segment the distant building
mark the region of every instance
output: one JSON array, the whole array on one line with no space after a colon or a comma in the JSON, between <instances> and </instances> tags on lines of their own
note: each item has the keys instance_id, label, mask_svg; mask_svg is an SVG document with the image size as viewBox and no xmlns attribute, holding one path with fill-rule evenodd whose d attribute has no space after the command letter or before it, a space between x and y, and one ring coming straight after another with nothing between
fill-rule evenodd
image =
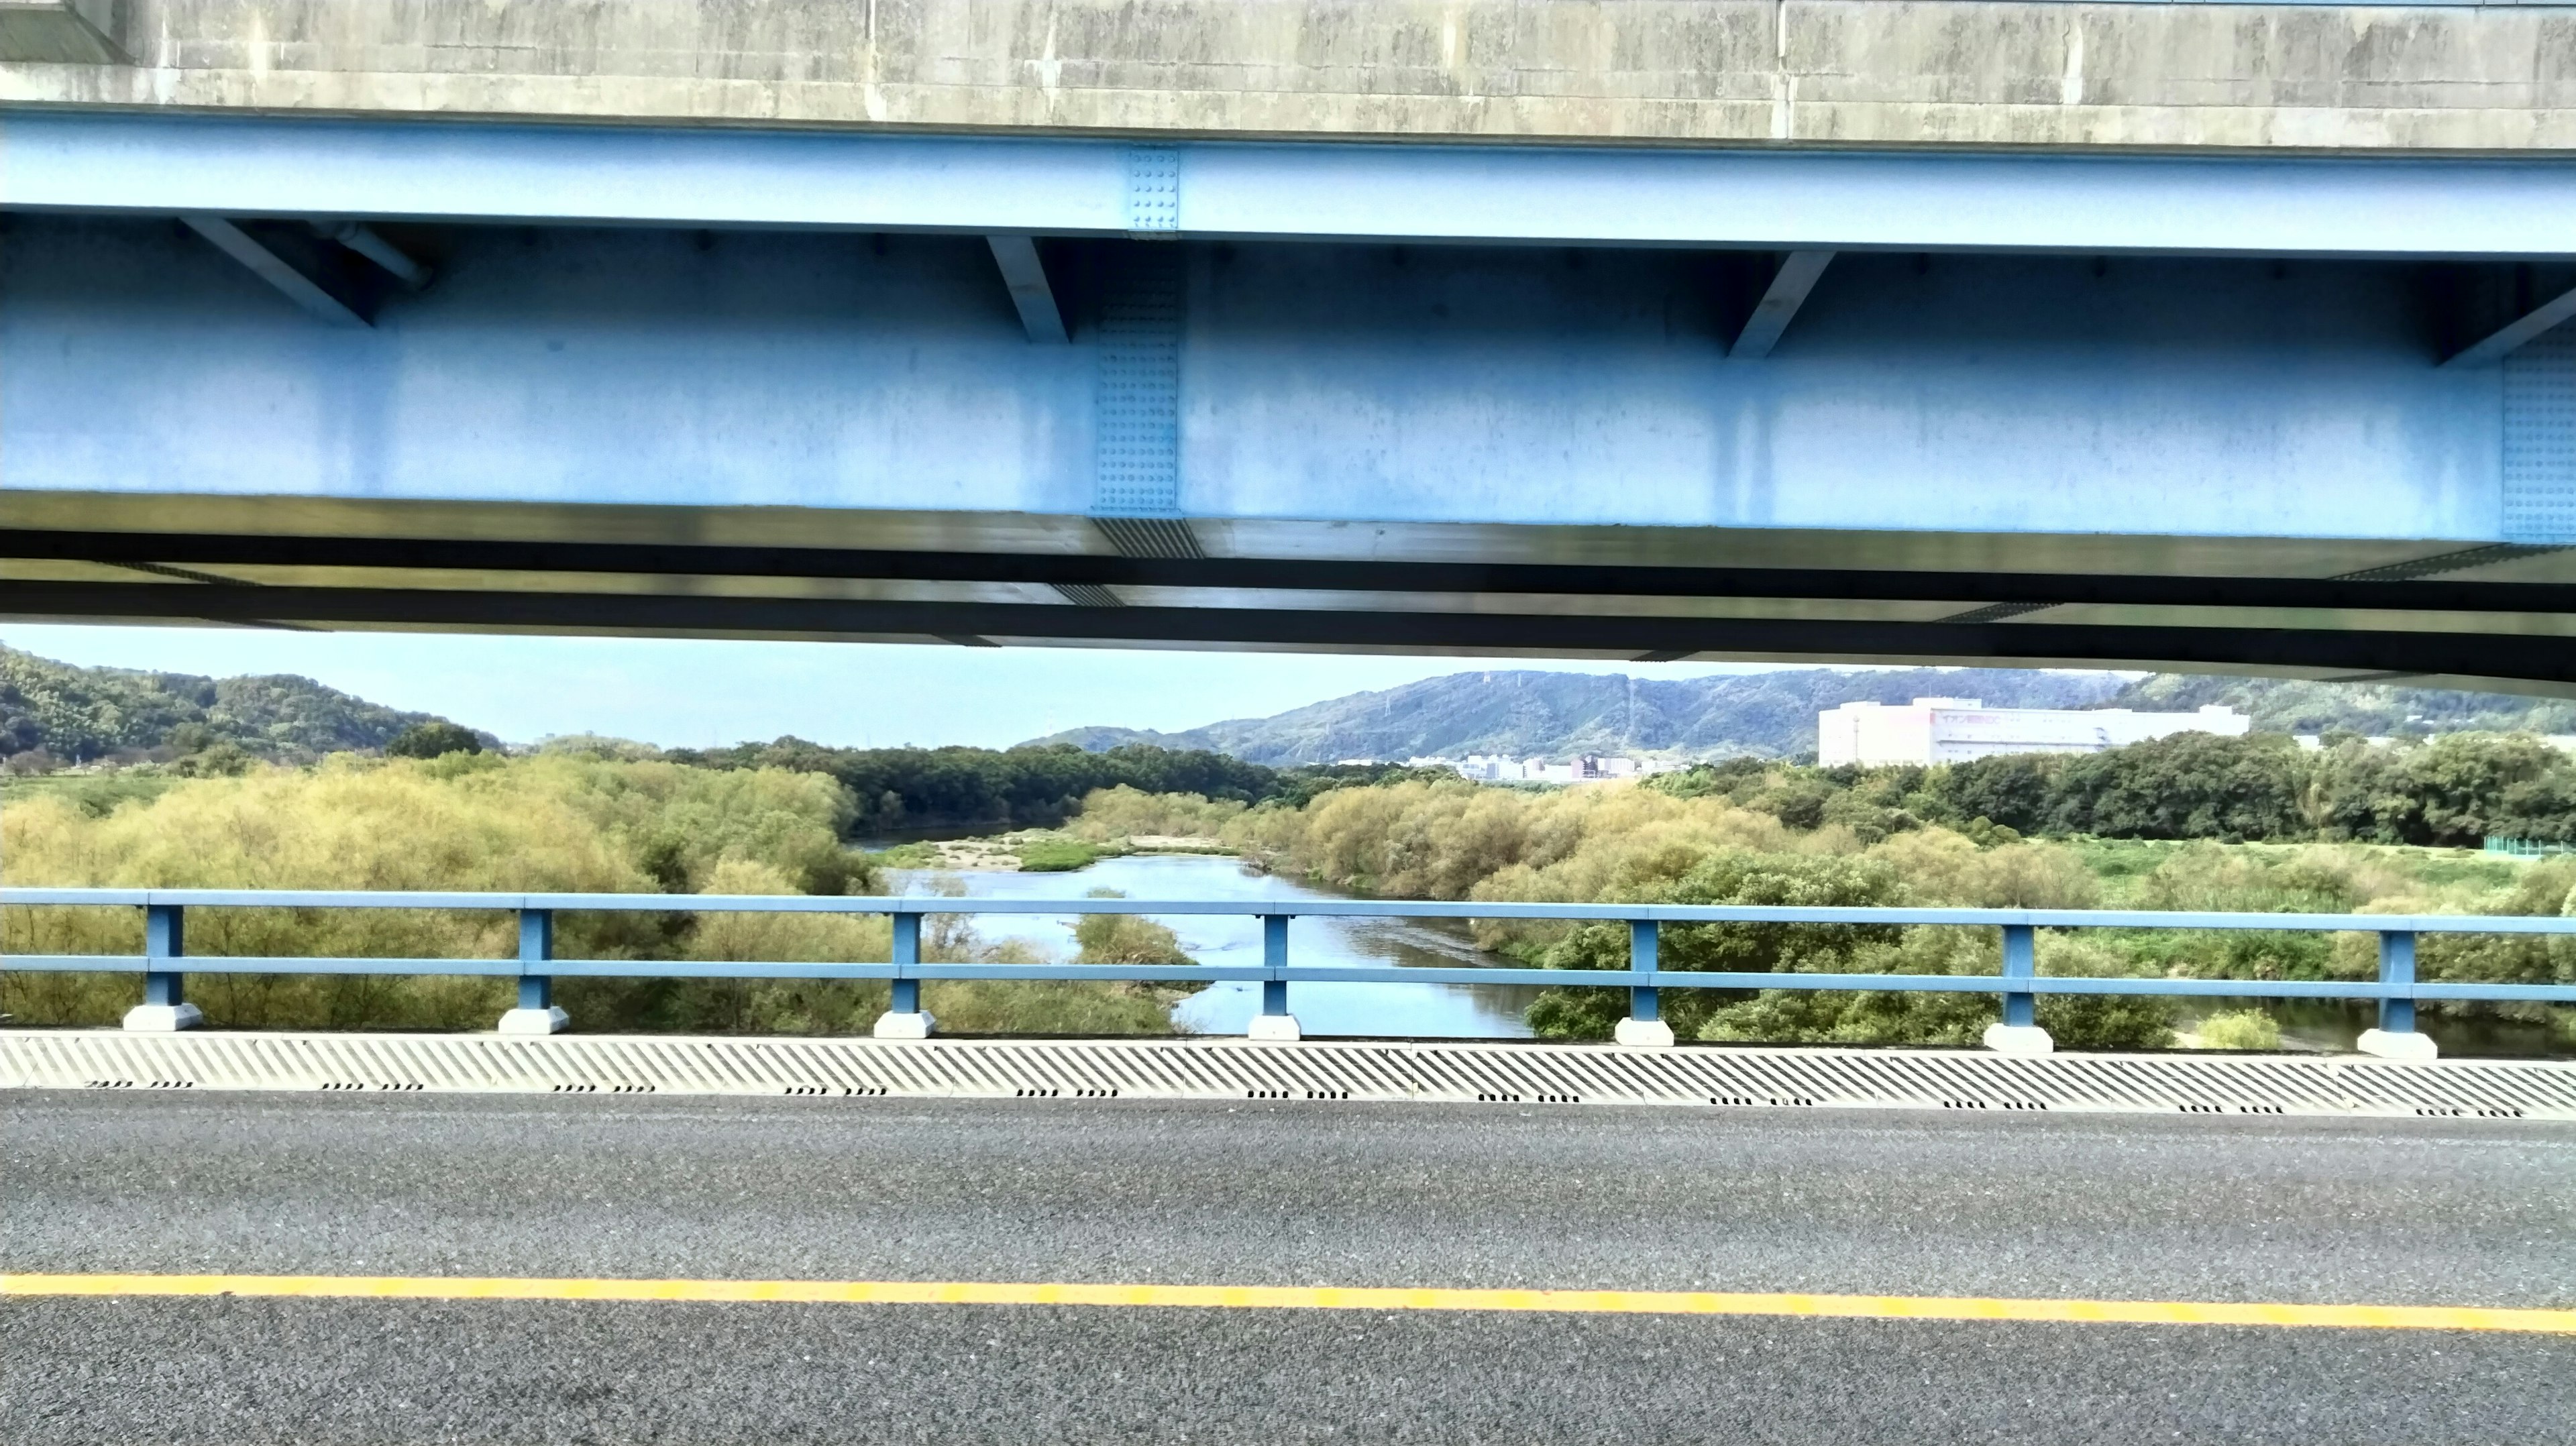
<instances>
[{"instance_id":1,"label":"distant building","mask_svg":"<svg viewBox=\"0 0 2576 1446\"><path fill-rule=\"evenodd\" d=\"M2081 710L1986 708L1979 699L1917 698L1909 707L1854 702L1819 714L1819 762L1824 765L1857 764L1865 766L1943 764L2016 753L2091 753L2183 732L2244 736L2252 720L2225 706L2206 706L2193 713L2143 713L2125 709Z\"/></svg>"},{"instance_id":2,"label":"distant building","mask_svg":"<svg viewBox=\"0 0 2576 1446\"><path fill-rule=\"evenodd\" d=\"M1466 778L1491 782L1536 782L1569 783L1641 777L1669 770L1678 765L1627 758L1587 755L1561 762L1539 757L1517 759L1500 755L1470 755L1464 761L1433 760L1429 766L1450 766Z\"/></svg>"},{"instance_id":3,"label":"distant building","mask_svg":"<svg viewBox=\"0 0 2576 1446\"><path fill-rule=\"evenodd\" d=\"M2563 752L2576 753L2576 735L2534 735L2541 742ZM2322 734L2299 734L2293 736L2296 746L2307 751L2321 751L2324 746ZM2371 735L2360 740L2369 747L2385 747L2393 745L2397 740L2394 736Z\"/></svg>"}]
</instances>

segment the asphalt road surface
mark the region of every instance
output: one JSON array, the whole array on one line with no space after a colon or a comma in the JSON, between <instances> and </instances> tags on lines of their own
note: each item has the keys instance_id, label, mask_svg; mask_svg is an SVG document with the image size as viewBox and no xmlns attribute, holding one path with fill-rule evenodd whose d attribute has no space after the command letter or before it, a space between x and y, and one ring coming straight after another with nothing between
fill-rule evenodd
<instances>
[{"instance_id":1,"label":"asphalt road surface","mask_svg":"<svg viewBox=\"0 0 2576 1446\"><path fill-rule=\"evenodd\" d=\"M0 1093L0 1272L950 1281L1588 1289L2565 1308L2576 1305L2576 1129L2549 1125L1312 1104L84 1094ZM2576 1442L2576 1336L2443 1331L1778 1317L1126 1307L34 1296L0 1300L0 1442L995 1442L2170 1441L2403 1444Z\"/></svg>"}]
</instances>

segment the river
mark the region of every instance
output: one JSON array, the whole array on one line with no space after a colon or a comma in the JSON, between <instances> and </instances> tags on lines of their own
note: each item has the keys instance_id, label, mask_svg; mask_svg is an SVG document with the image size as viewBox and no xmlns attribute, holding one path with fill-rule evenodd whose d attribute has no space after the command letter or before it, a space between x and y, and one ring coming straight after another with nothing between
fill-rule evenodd
<instances>
[{"instance_id":1,"label":"river","mask_svg":"<svg viewBox=\"0 0 2576 1446\"><path fill-rule=\"evenodd\" d=\"M1230 856L1142 855L1105 859L1079 871L1056 873L888 870L891 892L927 893L935 880L954 880L970 898L1079 900L1093 889L1110 888L1139 899L1316 900L1340 897L1248 868ZM1507 985L1298 983L1290 986L1290 1009L1307 1035L1427 1038L1527 1038L1524 1012L1537 990ZM1496 961L1474 949L1463 921L1301 918L1290 926L1291 961L1303 965L1483 966ZM1197 962L1212 965L1258 965L1262 959L1261 922L1249 911L1243 915L1182 915L1162 918ZM1241 1035L1259 1010L1259 984L1221 981L1180 1002L1173 1015L1184 1032ZM994 914L976 916L977 931L987 940L1022 939L1058 958L1071 958L1077 908L1059 916Z\"/></svg>"},{"instance_id":2,"label":"river","mask_svg":"<svg viewBox=\"0 0 2576 1446\"><path fill-rule=\"evenodd\" d=\"M1342 897L1245 867L1234 858L1202 855L1140 855L1102 860L1083 870L1059 873L888 870L891 892L928 893L936 880L955 880L969 897L1078 900L1095 888L1114 888L1133 898L1238 900L1312 900ZM1524 1013L1538 990L1505 985L1299 983L1291 986L1290 1009L1308 1035L1429 1038L1529 1038ZM1291 960L1310 965L1489 966L1497 961L1474 950L1463 921L1308 918L1291 925ZM2376 1011L2362 1002L2229 1000L2189 1001L2180 1027L2204 1012L2249 1007L2267 1009L2282 1023L2285 1050L2347 1052ZM2422 1024L2448 1057L2549 1057L2570 1053L2544 1026L2427 1015ZM1202 964L1257 965L1261 960L1260 921L1247 915L1166 916L1188 952ZM1258 1009L1258 984L1227 982L1212 985L1175 1007L1174 1022L1186 1032L1241 1035ZM986 940L1025 939L1055 958L1071 958L1076 909L1063 915L982 915L975 922Z\"/></svg>"}]
</instances>

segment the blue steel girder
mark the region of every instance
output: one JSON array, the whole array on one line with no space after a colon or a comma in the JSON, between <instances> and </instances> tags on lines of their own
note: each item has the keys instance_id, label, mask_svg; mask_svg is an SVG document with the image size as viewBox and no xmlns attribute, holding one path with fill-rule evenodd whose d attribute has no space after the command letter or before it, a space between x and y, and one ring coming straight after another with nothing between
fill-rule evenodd
<instances>
[{"instance_id":1,"label":"blue steel girder","mask_svg":"<svg viewBox=\"0 0 2576 1446\"><path fill-rule=\"evenodd\" d=\"M2447 367L2427 276L2564 252L2576 237L2576 165L2551 162L1593 151L800 134L10 112L0 118L0 208L18 213L0 268L0 615L1257 647L2183 665L2343 676L2463 677L2575 690L2576 340L2542 301L2508 324L2501 368ZM169 226L174 215L286 218L375 260L397 279L369 330L313 328Z\"/></svg>"},{"instance_id":2,"label":"blue steel girder","mask_svg":"<svg viewBox=\"0 0 2576 1446\"><path fill-rule=\"evenodd\" d=\"M1210 142L1138 146L1111 140L692 130L15 111L0 117L0 209L337 217L380 220L936 231L1111 236L1167 231L1185 236L1803 249L2006 250L2369 257L2530 258L2576 253L2576 164L2565 160L2104 156L1940 152L1864 153Z\"/></svg>"}]
</instances>

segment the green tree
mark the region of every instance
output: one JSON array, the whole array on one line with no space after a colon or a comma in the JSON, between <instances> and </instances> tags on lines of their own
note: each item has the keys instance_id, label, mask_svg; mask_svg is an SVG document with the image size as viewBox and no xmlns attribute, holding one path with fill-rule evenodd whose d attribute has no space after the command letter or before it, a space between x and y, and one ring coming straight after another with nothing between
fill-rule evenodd
<instances>
[{"instance_id":1,"label":"green tree","mask_svg":"<svg viewBox=\"0 0 2576 1446\"><path fill-rule=\"evenodd\" d=\"M1853 907L1903 903L1904 889L1892 867L1872 859L1769 854L1732 850L1713 853L1676 881L1615 902ZM1854 951L1895 942L1898 932L1894 926L1748 923L1663 927L1658 943L1658 969L1697 972L1764 973L1798 969L1836 971L1845 966ZM1553 989L1543 992L1527 1015L1535 1033L1550 1038L1607 1038L1628 1007L1624 989ZM1546 949L1539 962L1549 968L1624 970L1629 966L1629 927L1615 923L1581 926ZM1692 1037L1711 1014L1743 993L1694 989L1667 989L1661 992L1660 1011L1679 1037Z\"/></svg>"},{"instance_id":2,"label":"green tree","mask_svg":"<svg viewBox=\"0 0 2576 1446\"><path fill-rule=\"evenodd\" d=\"M385 751L389 756L419 759L432 759L455 753L477 754L483 751L480 739L470 730L442 719L411 725L385 745Z\"/></svg>"},{"instance_id":3,"label":"green tree","mask_svg":"<svg viewBox=\"0 0 2576 1446\"><path fill-rule=\"evenodd\" d=\"M2059 773L2049 822L2052 830L2115 837L2238 840L2299 837L2303 828L2300 750L2288 737L2259 735L2233 739L2194 731L2068 759ZM2013 822L1980 809L1998 822Z\"/></svg>"}]
</instances>

